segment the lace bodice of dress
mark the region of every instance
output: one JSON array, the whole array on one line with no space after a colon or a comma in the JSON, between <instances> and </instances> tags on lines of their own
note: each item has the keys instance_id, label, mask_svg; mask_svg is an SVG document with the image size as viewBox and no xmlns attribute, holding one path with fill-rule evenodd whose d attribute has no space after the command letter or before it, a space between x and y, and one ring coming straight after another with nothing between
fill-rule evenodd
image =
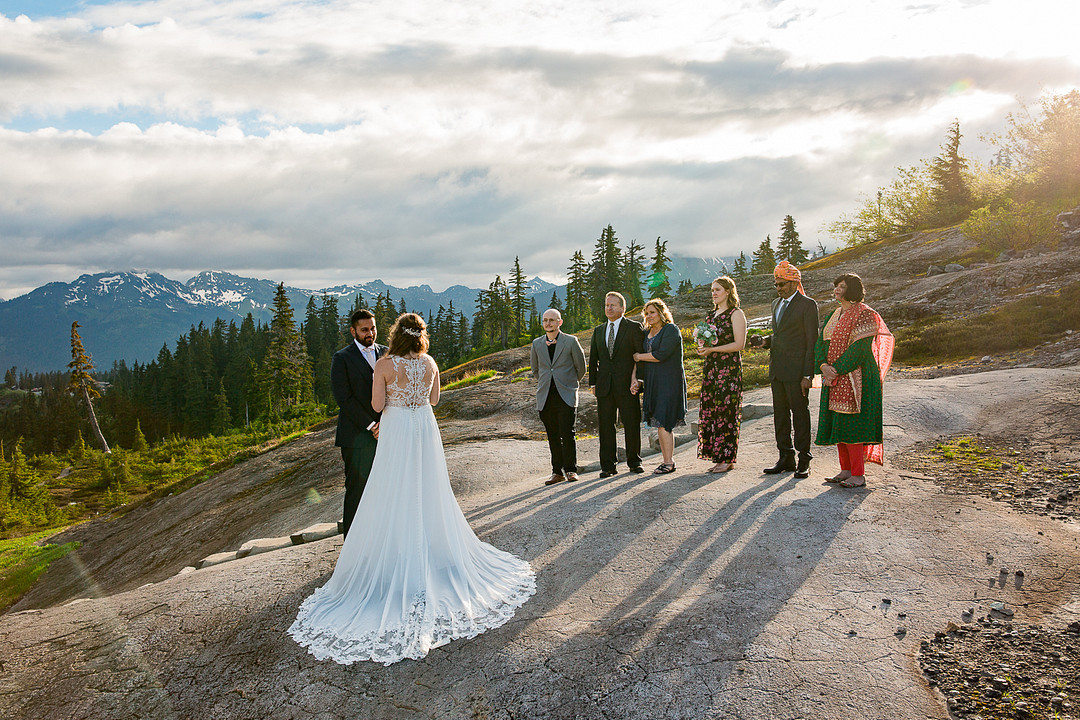
<instances>
[{"instance_id":1,"label":"lace bodice of dress","mask_svg":"<svg viewBox=\"0 0 1080 720\"><path fill-rule=\"evenodd\" d=\"M386 407L399 407L416 408L430 405L430 394L435 375L434 369L425 357L409 358L398 356L391 356L395 371L394 380L387 385Z\"/></svg>"}]
</instances>

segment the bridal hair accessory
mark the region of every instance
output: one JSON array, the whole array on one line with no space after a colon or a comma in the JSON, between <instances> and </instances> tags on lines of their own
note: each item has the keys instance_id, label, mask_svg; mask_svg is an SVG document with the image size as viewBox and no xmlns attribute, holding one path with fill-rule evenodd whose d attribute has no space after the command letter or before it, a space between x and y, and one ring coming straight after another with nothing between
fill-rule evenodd
<instances>
[{"instance_id":1,"label":"bridal hair accessory","mask_svg":"<svg viewBox=\"0 0 1080 720\"><path fill-rule=\"evenodd\" d=\"M410 335L418 338L422 336L422 331L411 328L401 328L403 332L404 332Z\"/></svg>"}]
</instances>

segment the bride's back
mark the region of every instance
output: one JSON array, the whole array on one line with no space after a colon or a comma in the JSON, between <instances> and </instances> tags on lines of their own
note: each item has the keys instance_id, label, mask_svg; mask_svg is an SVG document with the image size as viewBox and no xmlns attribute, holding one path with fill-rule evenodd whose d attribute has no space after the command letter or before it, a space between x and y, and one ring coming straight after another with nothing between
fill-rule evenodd
<instances>
[{"instance_id":1,"label":"bride's back","mask_svg":"<svg viewBox=\"0 0 1080 720\"><path fill-rule=\"evenodd\" d=\"M437 367L433 359L426 354L413 358L393 355L389 356L394 372L387 382L386 389L386 406L415 408L430 405L432 386L437 373Z\"/></svg>"}]
</instances>

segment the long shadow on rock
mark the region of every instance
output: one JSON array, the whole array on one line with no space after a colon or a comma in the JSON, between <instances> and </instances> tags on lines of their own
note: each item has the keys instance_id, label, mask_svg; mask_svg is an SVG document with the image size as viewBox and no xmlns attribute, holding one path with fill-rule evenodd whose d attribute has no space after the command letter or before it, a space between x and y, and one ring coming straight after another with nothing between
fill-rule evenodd
<instances>
[{"instance_id":1,"label":"long shadow on rock","mask_svg":"<svg viewBox=\"0 0 1080 720\"><path fill-rule=\"evenodd\" d=\"M781 500L798 482L793 477L779 485L770 479L744 491L713 512L662 560L653 560L653 570L599 619L590 621L551 652L545 665L559 681L548 686L550 693L504 708L514 716L575 718L703 716L712 706L712 692L720 688L739 660L755 652L753 643L797 591L865 495L846 495L840 503L833 492L790 503ZM535 615L549 610L611 560L611 553L581 553L571 580L524 610Z\"/></svg>"}]
</instances>

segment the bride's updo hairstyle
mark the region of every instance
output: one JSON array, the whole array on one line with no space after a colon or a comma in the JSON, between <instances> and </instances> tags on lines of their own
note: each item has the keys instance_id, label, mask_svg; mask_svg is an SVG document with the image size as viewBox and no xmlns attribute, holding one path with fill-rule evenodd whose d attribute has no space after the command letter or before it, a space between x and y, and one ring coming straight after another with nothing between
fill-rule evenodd
<instances>
[{"instance_id":1,"label":"bride's updo hairstyle","mask_svg":"<svg viewBox=\"0 0 1080 720\"><path fill-rule=\"evenodd\" d=\"M389 337L389 353L398 356L404 356L412 352L423 354L427 352L430 344L428 335L426 330L427 326L423 319L416 313L405 313L398 317L390 330Z\"/></svg>"}]
</instances>

